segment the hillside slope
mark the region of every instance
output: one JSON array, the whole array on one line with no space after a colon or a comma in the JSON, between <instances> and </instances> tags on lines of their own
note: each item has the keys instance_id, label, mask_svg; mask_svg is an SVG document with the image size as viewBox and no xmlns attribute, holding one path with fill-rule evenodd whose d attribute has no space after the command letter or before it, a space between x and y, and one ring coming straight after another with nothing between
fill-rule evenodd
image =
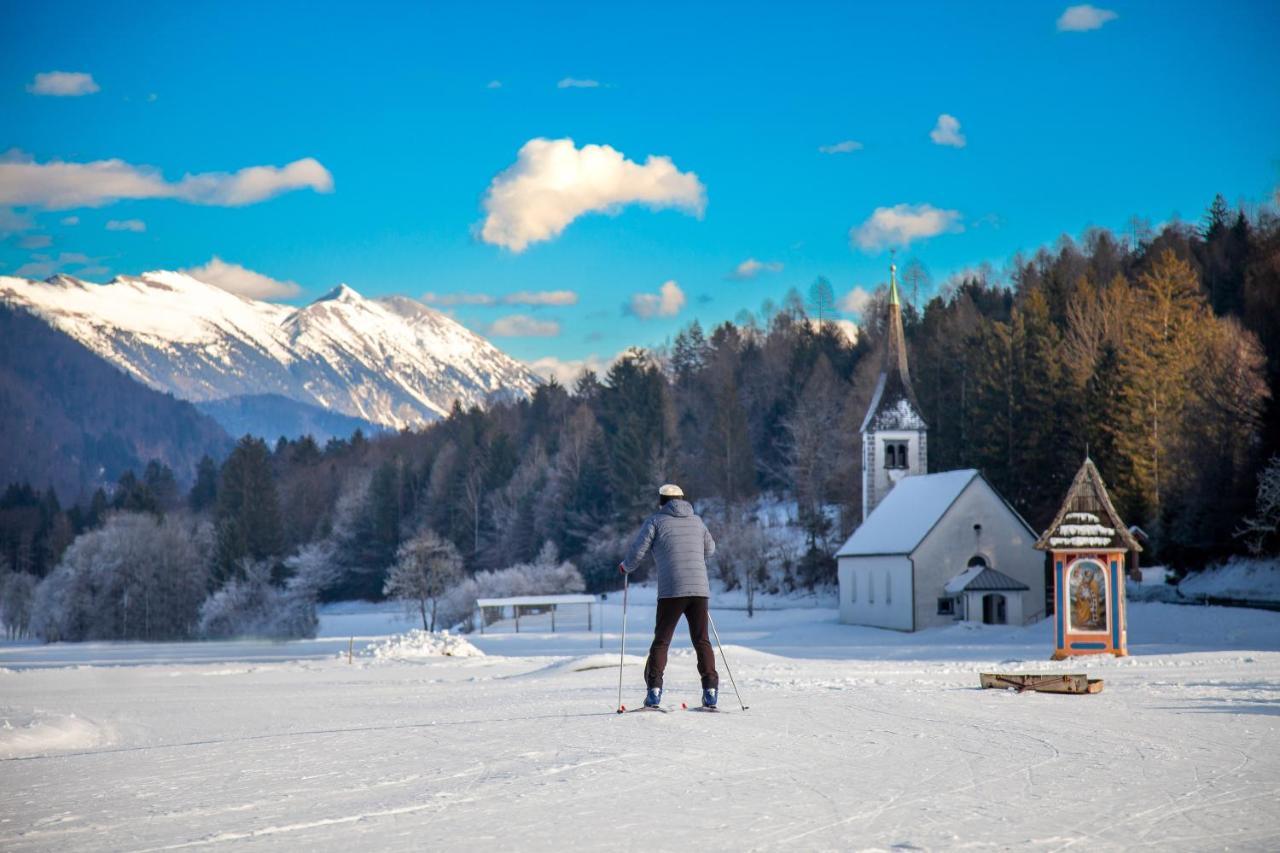
<instances>
[{"instance_id":1,"label":"hillside slope","mask_svg":"<svg viewBox=\"0 0 1280 853\"><path fill-rule=\"evenodd\" d=\"M52 486L64 501L86 496L99 486L114 482L125 469L140 472L147 462L155 458L170 466L181 484L191 481L196 464L204 453L219 459L232 446L229 436L212 419L196 410L194 406L140 384L85 347L26 312L0 303L0 484L24 480L41 489Z\"/></svg>"}]
</instances>

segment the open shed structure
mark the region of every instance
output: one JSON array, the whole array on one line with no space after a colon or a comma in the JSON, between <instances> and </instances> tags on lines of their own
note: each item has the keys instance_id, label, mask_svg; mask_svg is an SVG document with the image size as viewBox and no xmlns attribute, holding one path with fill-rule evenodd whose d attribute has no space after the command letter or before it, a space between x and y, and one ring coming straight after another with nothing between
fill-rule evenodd
<instances>
[{"instance_id":1,"label":"open shed structure","mask_svg":"<svg viewBox=\"0 0 1280 853\"><path fill-rule=\"evenodd\" d=\"M509 609L514 619L516 633L520 632L520 619L523 614L532 613L541 614L549 612L551 619L551 631L555 633L557 608L564 606L585 606L587 617L587 630L592 632L593 608L597 603L597 599L594 595L580 594L557 594L555 595L535 595L498 598L481 598L476 601L475 622L481 634L483 633L489 617L495 613L501 618L505 618Z\"/></svg>"},{"instance_id":2,"label":"open shed structure","mask_svg":"<svg viewBox=\"0 0 1280 853\"><path fill-rule=\"evenodd\" d=\"M1092 460L1085 458L1054 521L1035 544L1036 549L1050 552L1053 567L1055 615L1055 660L1082 654L1100 654L1127 655L1126 603L1124 578L1127 553L1142 551L1141 545L1119 517L1108 495L1102 478Z\"/></svg>"}]
</instances>

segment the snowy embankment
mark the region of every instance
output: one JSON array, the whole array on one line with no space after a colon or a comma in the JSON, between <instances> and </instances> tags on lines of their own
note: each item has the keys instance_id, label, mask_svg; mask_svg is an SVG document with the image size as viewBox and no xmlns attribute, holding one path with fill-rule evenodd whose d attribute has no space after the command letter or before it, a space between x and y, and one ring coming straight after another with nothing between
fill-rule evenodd
<instances>
[{"instance_id":1,"label":"snowy embankment","mask_svg":"<svg viewBox=\"0 0 1280 853\"><path fill-rule=\"evenodd\" d=\"M1224 563L1189 574L1175 585L1168 583L1169 570L1165 566L1143 567L1141 582L1127 581L1127 590L1131 601L1157 601L1190 603L1211 600L1227 602L1246 602L1280 606L1280 560L1272 558L1260 559L1234 557Z\"/></svg>"},{"instance_id":2,"label":"snowy embankment","mask_svg":"<svg viewBox=\"0 0 1280 853\"><path fill-rule=\"evenodd\" d=\"M1185 597L1196 599L1205 597L1275 603L1280 605L1280 560L1235 558L1222 565L1208 568L1201 572L1190 574L1179 583L1178 592Z\"/></svg>"},{"instance_id":3,"label":"snowy embankment","mask_svg":"<svg viewBox=\"0 0 1280 853\"><path fill-rule=\"evenodd\" d=\"M948 849L962 846L1044 850L1147 847L1160 850L1279 849L1280 614L1253 610L1135 603L1129 608L1132 657L1050 663L1050 626L959 628L905 634L839 625L829 608L714 613L738 685L751 708L743 713L721 665L723 714L615 714L620 611L612 596L604 609L605 634L545 629L532 618L467 637L486 657L336 658L332 641L278 644L193 643L186 661L177 646L156 647L161 663L147 663L149 647L133 643L127 656L140 666L51 666L44 653L69 662L76 648L0 645L0 702L16 730L39 719L51 730L25 742L0 739L0 850L153 850L189 846L320 850L514 847L518 849ZM1105 692L1092 696L1019 695L976 688L979 670L1081 670L1106 679ZM645 589L632 589L623 701L637 704L653 603ZM666 681L669 702L695 701L699 687L684 628L678 631ZM73 718L93 727L58 743L51 728ZM82 659L111 658L98 643Z\"/></svg>"}]
</instances>

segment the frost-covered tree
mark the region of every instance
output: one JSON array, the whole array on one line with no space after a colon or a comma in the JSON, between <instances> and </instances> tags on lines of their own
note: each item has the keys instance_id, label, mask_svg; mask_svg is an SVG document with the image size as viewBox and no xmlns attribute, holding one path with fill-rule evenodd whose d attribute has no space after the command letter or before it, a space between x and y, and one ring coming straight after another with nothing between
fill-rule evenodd
<instances>
[{"instance_id":1,"label":"frost-covered tree","mask_svg":"<svg viewBox=\"0 0 1280 853\"><path fill-rule=\"evenodd\" d=\"M434 631L440 601L462 578L462 558L455 546L428 528L402 543L397 552L397 558L384 587L384 594L402 602L408 612L416 612L422 617L424 630Z\"/></svg>"},{"instance_id":2,"label":"frost-covered tree","mask_svg":"<svg viewBox=\"0 0 1280 853\"><path fill-rule=\"evenodd\" d=\"M764 530L755 519L746 518L741 520L725 523L720 527L715 560L727 588L731 589L738 584L742 587L746 597L748 618L753 616L755 598L762 585L767 582L769 566L774 554Z\"/></svg>"},{"instance_id":3,"label":"frost-covered tree","mask_svg":"<svg viewBox=\"0 0 1280 853\"><path fill-rule=\"evenodd\" d=\"M229 639L241 637L276 639L290 639L314 636L317 623L315 606L316 592L310 576L304 573L297 574L281 588L272 582L272 567L269 561L257 561L245 558L236 568L236 576L206 600L200 609L199 634L206 639Z\"/></svg>"},{"instance_id":4,"label":"frost-covered tree","mask_svg":"<svg viewBox=\"0 0 1280 853\"><path fill-rule=\"evenodd\" d=\"M1244 540L1251 553L1257 557L1267 552L1269 546L1280 533L1280 454L1272 457L1259 476L1255 514L1244 519L1236 535Z\"/></svg>"},{"instance_id":5,"label":"frost-covered tree","mask_svg":"<svg viewBox=\"0 0 1280 853\"><path fill-rule=\"evenodd\" d=\"M24 638L29 632L32 602L37 581L33 575L23 572L13 572L0 570L0 621L4 626L6 639L12 640Z\"/></svg>"},{"instance_id":6,"label":"frost-covered tree","mask_svg":"<svg viewBox=\"0 0 1280 853\"><path fill-rule=\"evenodd\" d=\"M67 550L58 566L37 588L32 611L32 632L48 641L113 640L180 640L191 635L207 588L209 556L199 545L209 539L187 519L171 515L161 519L149 514L124 512L110 516L102 528L80 535Z\"/></svg>"}]
</instances>

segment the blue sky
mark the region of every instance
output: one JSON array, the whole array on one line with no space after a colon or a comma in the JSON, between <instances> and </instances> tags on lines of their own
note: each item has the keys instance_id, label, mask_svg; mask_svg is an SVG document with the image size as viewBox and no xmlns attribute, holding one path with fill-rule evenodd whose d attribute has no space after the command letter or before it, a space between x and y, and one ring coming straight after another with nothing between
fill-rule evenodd
<instances>
[{"instance_id":1,"label":"blue sky","mask_svg":"<svg viewBox=\"0 0 1280 853\"><path fill-rule=\"evenodd\" d=\"M1280 12L1275 3L1099 3L1059 26L1070 3L730 4L712 6L513 3L443 7L401 4L0 4L0 171L0 273L62 270L97 280L157 268L203 268L214 258L301 287L289 301L307 301L342 281L367 295L488 295L496 304L443 306L519 358L575 360L666 340L695 317L710 325L826 275L840 295L884 280L890 245L925 264L936 282L987 259L995 263L1095 225L1123 228L1130 217L1198 219L1215 192L1252 205L1271 199L1280 181ZM517 159L527 142L565 139L556 150L573 164L588 145L610 146L605 171L577 174L572 199L546 198L565 173ZM87 172L55 175L48 165L112 161L134 189L88 188ZM485 239L484 223L495 210L526 237L551 220L553 234L521 246ZM541 305L503 303L511 294L565 292ZM251 167L296 163L295 172L228 176ZM58 180L87 189L79 200L53 191ZM944 114L959 126L951 135L932 136ZM730 276L748 258L762 264L753 276ZM511 196L485 206L495 179ZM37 79L54 70L88 76ZM844 141L857 150L822 153ZM612 215L589 210L613 201Z\"/></svg>"}]
</instances>

